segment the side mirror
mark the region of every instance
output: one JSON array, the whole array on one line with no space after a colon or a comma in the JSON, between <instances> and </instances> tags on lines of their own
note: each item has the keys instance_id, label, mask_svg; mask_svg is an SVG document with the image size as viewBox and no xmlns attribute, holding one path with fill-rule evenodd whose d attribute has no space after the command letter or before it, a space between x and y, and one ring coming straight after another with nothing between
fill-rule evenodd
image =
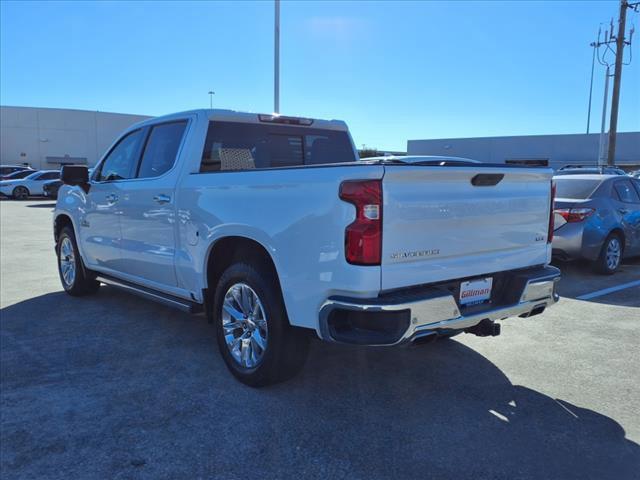
<instances>
[{"instance_id":1,"label":"side mirror","mask_svg":"<svg viewBox=\"0 0 640 480\"><path fill-rule=\"evenodd\" d=\"M83 165L64 165L61 170L61 174L60 178L63 183L67 185L76 186L81 186L86 193L88 191L89 181L88 168Z\"/></svg>"}]
</instances>

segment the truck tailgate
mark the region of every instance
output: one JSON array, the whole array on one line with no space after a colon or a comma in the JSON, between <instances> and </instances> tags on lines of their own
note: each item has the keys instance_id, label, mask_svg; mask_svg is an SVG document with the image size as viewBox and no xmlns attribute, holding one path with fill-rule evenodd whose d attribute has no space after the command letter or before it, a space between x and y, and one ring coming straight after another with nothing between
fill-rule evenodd
<instances>
[{"instance_id":1,"label":"truck tailgate","mask_svg":"<svg viewBox=\"0 0 640 480\"><path fill-rule=\"evenodd\" d=\"M551 249L547 241L549 223L551 170L536 168L488 166L446 166L386 165L383 181L383 226L381 288L385 290L493 273L547 263L550 259Z\"/></svg>"}]
</instances>

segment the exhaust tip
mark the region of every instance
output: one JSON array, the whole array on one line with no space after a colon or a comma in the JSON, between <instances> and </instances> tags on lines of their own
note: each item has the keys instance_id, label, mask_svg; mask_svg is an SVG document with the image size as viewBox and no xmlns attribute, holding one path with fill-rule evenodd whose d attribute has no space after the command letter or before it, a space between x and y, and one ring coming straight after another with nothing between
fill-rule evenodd
<instances>
[{"instance_id":1,"label":"exhaust tip","mask_svg":"<svg viewBox=\"0 0 640 480\"><path fill-rule=\"evenodd\" d=\"M534 308L529 312L519 315L519 317L524 318L526 318L534 316L543 313L546 307L545 305L541 305Z\"/></svg>"}]
</instances>

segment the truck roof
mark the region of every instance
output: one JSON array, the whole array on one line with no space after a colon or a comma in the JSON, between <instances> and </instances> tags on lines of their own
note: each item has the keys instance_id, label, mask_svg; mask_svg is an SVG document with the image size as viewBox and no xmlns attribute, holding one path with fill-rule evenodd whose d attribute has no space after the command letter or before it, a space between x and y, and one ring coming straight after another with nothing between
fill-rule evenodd
<instances>
[{"instance_id":1,"label":"truck roof","mask_svg":"<svg viewBox=\"0 0 640 480\"><path fill-rule=\"evenodd\" d=\"M347 131L348 127L344 121L334 119L330 120L317 119L306 117L287 116L278 114L264 114L221 109L197 109L160 116L145 120L136 124L132 128L174 119L188 115L200 115L208 117L210 121L232 122L253 123L257 124L266 123L271 123L286 124L300 126L309 126L313 128ZM303 123L293 123L299 121Z\"/></svg>"}]
</instances>

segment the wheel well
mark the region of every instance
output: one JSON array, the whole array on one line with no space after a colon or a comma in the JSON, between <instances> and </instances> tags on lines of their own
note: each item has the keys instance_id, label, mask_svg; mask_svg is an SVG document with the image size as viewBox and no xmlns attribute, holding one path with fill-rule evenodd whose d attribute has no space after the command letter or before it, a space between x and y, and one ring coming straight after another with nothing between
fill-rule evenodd
<instances>
[{"instance_id":1,"label":"wheel well","mask_svg":"<svg viewBox=\"0 0 640 480\"><path fill-rule=\"evenodd\" d=\"M278 283L278 288L280 288L277 272L271 256L262 244L245 237L231 236L220 239L216 242L211 249L207 261L207 288L209 295L213 295L214 290L222 274L227 267L236 262L242 260L253 264L260 265L270 270Z\"/></svg>"},{"instance_id":2,"label":"wheel well","mask_svg":"<svg viewBox=\"0 0 640 480\"><path fill-rule=\"evenodd\" d=\"M71 227L73 231L73 225L70 217L64 214L60 214L62 215L57 216L54 223L54 239L57 243L59 235L63 228L67 226Z\"/></svg>"}]
</instances>

